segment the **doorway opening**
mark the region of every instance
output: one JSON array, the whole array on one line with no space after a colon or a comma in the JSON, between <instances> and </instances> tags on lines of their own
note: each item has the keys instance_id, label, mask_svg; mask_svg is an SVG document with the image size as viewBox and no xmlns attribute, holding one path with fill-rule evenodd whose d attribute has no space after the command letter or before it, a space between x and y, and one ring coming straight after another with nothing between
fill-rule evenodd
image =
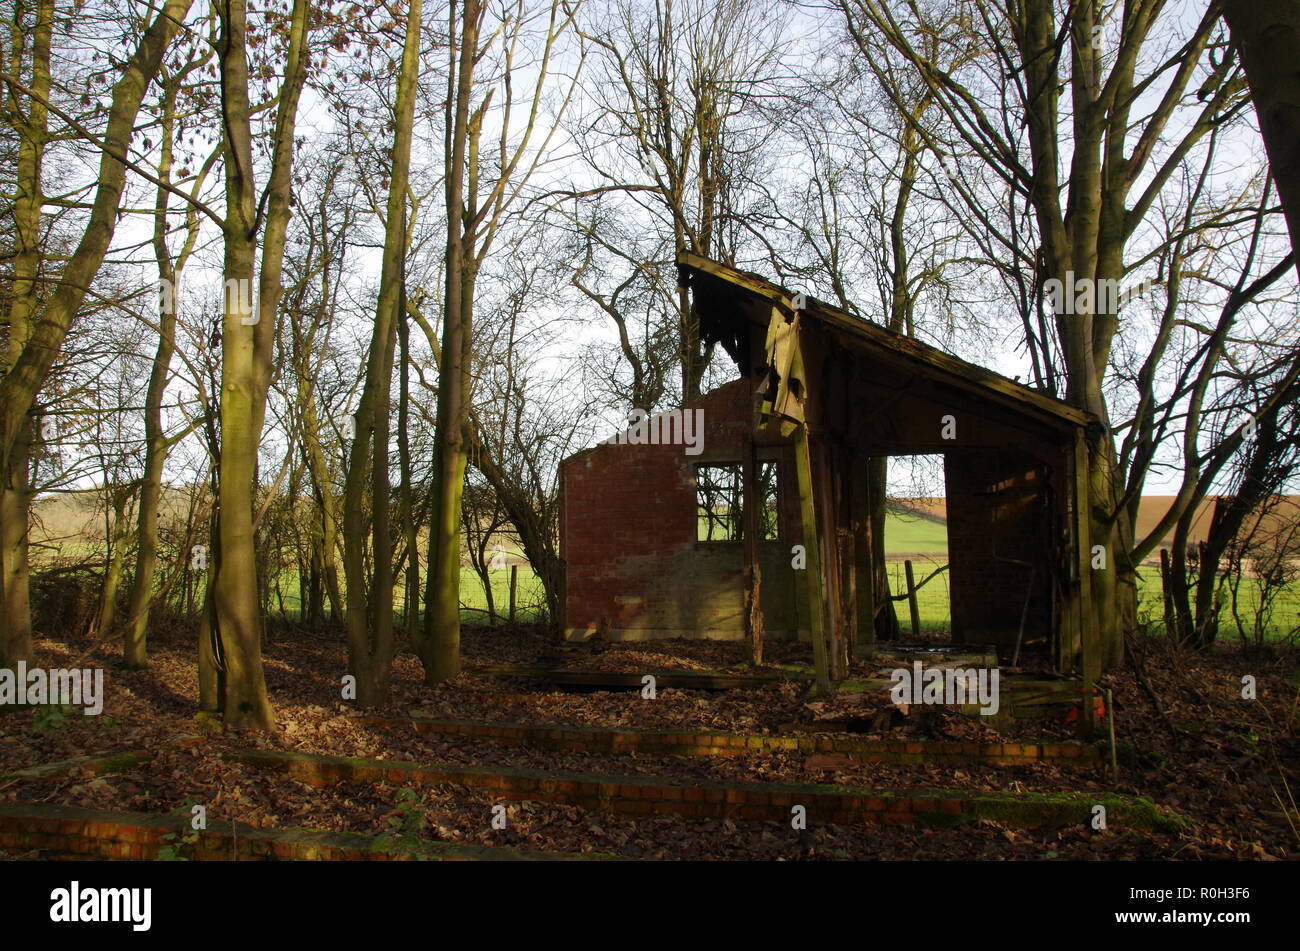
<instances>
[{"instance_id":1,"label":"doorway opening","mask_svg":"<svg viewBox=\"0 0 1300 951\"><path fill-rule=\"evenodd\" d=\"M897 638L904 643L949 645L953 643L949 579L949 560L945 481L945 457L941 454L889 456L886 464L884 539L884 573L897 624Z\"/></svg>"}]
</instances>

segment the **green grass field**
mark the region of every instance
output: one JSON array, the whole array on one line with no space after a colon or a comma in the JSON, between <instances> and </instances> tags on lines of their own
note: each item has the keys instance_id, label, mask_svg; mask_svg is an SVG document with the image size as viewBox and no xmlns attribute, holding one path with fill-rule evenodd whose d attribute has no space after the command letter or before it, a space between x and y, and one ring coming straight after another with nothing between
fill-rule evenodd
<instances>
[{"instance_id":1,"label":"green grass field","mask_svg":"<svg viewBox=\"0 0 1300 951\"><path fill-rule=\"evenodd\" d=\"M906 590L904 556L912 558L915 581L920 582L946 561L947 542L945 526L934 521L891 512L887 519L885 539L891 590L896 595ZM922 631L931 633L949 630L951 626L948 575L945 571L920 588L917 598ZM1264 626L1264 640L1276 642L1295 637L1300 624L1300 585L1293 585L1278 597ZM1163 627L1163 592L1158 569L1148 565L1140 571L1138 589L1140 620ZM1237 612L1248 639L1254 640L1255 611L1259 601L1259 587L1252 579L1244 579L1238 592ZM1230 602L1226 600L1220 623L1219 637L1222 642L1238 642L1242 636ZM910 630L910 615L906 600L895 601L895 609L905 633Z\"/></svg>"},{"instance_id":2,"label":"green grass field","mask_svg":"<svg viewBox=\"0 0 1300 951\"><path fill-rule=\"evenodd\" d=\"M946 554L948 547L946 526L933 520L891 511L887 513L885 528L885 546L887 555L896 555L910 553Z\"/></svg>"},{"instance_id":3,"label":"green grass field","mask_svg":"<svg viewBox=\"0 0 1300 951\"><path fill-rule=\"evenodd\" d=\"M1264 640L1274 642L1294 640L1300 628L1300 585L1292 584L1288 590L1282 592L1273 603L1272 612L1264 627ZM1159 570L1152 566L1144 566L1139 575L1138 591L1139 599L1139 620L1154 624L1158 628L1163 628L1163 592ZM1248 640L1254 641L1255 612L1259 602L1259 587L1251 578L1242 581L1238 594L1237 611ZM1233 614L1230 593L1224 591L1225 606L1221 615L1218 638L1220 642L1240 642L1241 634Z\"/></svg>"},{"instance_id":4,"label":"green grass field","mask_svg":"<svg viewBox=\"0 0 1300 951\"><path fill-rule=\"evenodd\" d=\"M890 513L886 528L886 548L892 553L938 553L927 559L924 555L914 558L918 580L946 561L946 533L943 525L913 516ZM920 591L919 600L923 628L929 630L947 630L949 623L947 574L938 576ZM533 621L539 618L546 604L540 580L528 565L520 565L517 580L517 621ZM463 621L482 623L487 619L487 600L479 574L466 566L461 573L461 615ZM279 593L272 584L271 605L278 612L282 594L286 616L297 619L301 610L297 570L288 570L279 575ZM495 609L502 618L506 615L509 596L509 569L490 571ZM94 557L102 548L88 539L62 539L57 545L63 557ZM899 579L895 591L902 591L902 557L894 566L891 560L891 572L896 568ZM399 584L395 594L396 603L401 604L404 592ZM907 610L905 602L900 602L900 615L906 622ZM507 554L520 555L514 546L506 545Z\"/></svg>"},{"instance_id":5,"label":"green grass field","mask_svg":"<svg viewBox=\"0 0 1300 951\"><path fill-rule=\"evenodd\" d=\"M516 620L526 622L538 620L544 610L545 604L544 591L539 578L528 566L520 566L518 572L516 598ZM473 568L462 568L460 581L461 619L466 622L483 623L487 620L487 600L481 580ZM279 582L286 614L290 619L299 617L301 610L297 572L284 572ZM509 569L490 571L496 613L502 618L506 617L509 601ZM394 594L394 601L399 611L404 601L404 586L397 585ZM280 601L273 586L271 600L273 608L278 611Z\"/></svg>"},{"instance_id":6,"label":"green grass field","mask_svg":"<svg viewBox=\"0 0 1300 951\"><path fill-rule=\"evenodd\" d=\"M885 538L891 589L897 595L905 590L904 558L913 560L915 579L920 582L948 561L946 529L942 523L907 513L891 512L887 516ZM951 626L948 575L946 571L934 577L917 594L922 631L929 633L946 632ZM102 544L85 537L58 537L50 531L50 546L34 545L31 556L35 567L55 557L92 559L102 555ZM1276 641L1293 634L1300 623L1300 586L1294 586L1276 602L1265 639ZM544 610L544 595L540 581L528 565L518 567L517 620L536 621ZM1160 627L1163 615L1162 594L1158 569L1146 565L1139 575L1139 618ZM485 623L487 602L480 578L471 568L461 569L461 614L463 621ZM1254 612L1259 590L1249 578L1241 586L1238 610L1249 636L1253 638ZM287 571L278 579L286 615L297 618L300 606L296 571ZM490 571L496 611L504 618L508 606L509 569ZM1219 638L1234 642L1241 638L1230 607L1223 612ZM895 609L906 636L911 626L907 600L895 601ZM273 587L271 606L278 612L280 601ZM400 605L402 594L400 586L396 594ZM507 545L508 554L520 554Z\"/></svg>"},{"instance_id":7,"label":"green grass field","mask_svg":"<svg viewBox=\"0 0 1300 951\"><path fill-rule=\"evenodd\" d=\"M930 633L950 630L951 621L947 572L934 578L918 592L918 607L922 631ZM1300 625L1300 590L1293 586L1292 590L1283 593L1274 604L1273 611L1264 628L1266 641L1277 642L1295 638ZM1138 588L1139 603L1138 612L1139 619L1152 624L1158 629L1163 627L1162 590L1158 571L1147 567L1140 576ZM1254 613L1259 600L1258 589L1249 579L1241 584L1237 613L1241 618L1248 640L1254 642ZM1221 642L1239 642L1242 636L1228 602L1221 616L1219 638ZM888 563L891 591L897 594L906 590L903 560L891 559ZM915 578L919 582L942 563L933 560L913 559ZM910 630L910 616L906 600L895 601L895 609L905 633Z\"/></svg>"}]
</instances>

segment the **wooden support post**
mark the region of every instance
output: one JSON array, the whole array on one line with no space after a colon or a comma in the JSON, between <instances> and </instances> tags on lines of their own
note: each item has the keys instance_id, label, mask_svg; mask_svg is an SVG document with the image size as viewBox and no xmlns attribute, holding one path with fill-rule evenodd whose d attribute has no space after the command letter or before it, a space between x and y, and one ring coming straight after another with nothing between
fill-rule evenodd
<instances>
[{"instance_id":1,"label":"wooden support post","mask_svg":"<svg viewBox=\"0 0 1300 951\"><path fill-rule=\"evenodd\" d=\"M915 582L913 564L911 560L905 560L904 564L908 599L910 612L913 641L920 640L920 626L919 607Z\"/></svg>"},{"instance_id":2,"label":"wooden support post","mask_svg":"<svg viewBox=\"0 0 1300 951\"><path fill-rule=\"evenodd\" d=\"M1083 679L1085 700L1079 721L1081 733L1085 736L1091 736L1096 726L1095 706L1093 702L1091 688L1101 674L1100 644L1092 592L1091 542L1089 496L1090 475L1089 451L1084 430L1079 430L1074 441L1073 466L1073 485L1075 496L1072 510L1076 525L1078 585L1078 602L1077 606L1079 662Z\"/></svg>"},{"instance_id":3,"label":"wooden support post","mask_svg":"<svg viewBox=\"0 0 1300 951\"><path fill-rule=\"evenodd\" d=\"M508 617L509 622L513 624L516 618L517 590L517 583L518 565L513 563L510 567L509 584L509 594Z\"/></svg>"},{"instance_id":4,"label":"wooden support post","mask_svg":"<svg viewBox=\"0 0 1300 951\"><path fill-rule=\"evenodd\" d=\"M1118 772L1116 738L1113 699L1111 688L1105 688L1104 693L1108 731L1108 742L1112 784L1118 784Z\"/></svg>"},{"instance_id":5,"label":"wooden support post","mask_svg":"<svg viewBox=\"0 0 1300 951\"><path fill-rule=\"evenodd\" d=\"M761 606L760 513L764 500L758 491L757 478L759 464L752 438L746 433L742 456L742 503L744 555L745 613L744 620L749 648L749 662L756 666L763 664L763 618Z\"/></svg>"},{"instance_id":6,"label":"wooden support post","mask_svg":"<svg viewBox=\"0 0 1300 951\"><path fill-rule=\"evenodd\" d=\"M817 446L818 465L815 473L818 490L817 510L821 513L821 530L820 537L826 610L825 619L830 678L834 681L843 680L847 672L847 655L844 644L846 627L842 607L843 574L839 538L840 507L837 503L833 474L835 453L828 444L819 440Z\"/></svg>"},{"instance_id":7,"label":"wooden support post","mask_svg":"<svg viewBox=\"0 0 1300 951\"><path fill-rule=\"evenodd\" d=\"M817 528L816 511L814 503L815 492L811 469L811 454L807 425L801 426L794 440L794 446L803 543L805 550L810 635L812 641L816 679L816 690L819 695L829 696L831 690L826 641L824 589L820 552L821 546Z\"/></svg>"},{"instance_id":8,"label":"wooden support post","mask_svg":"<svg viewBox=\"0 0 1300 951\"><path fill-rule=\"evenodd\" d=\"M876 613L874 558L872 548L868 457L859 451L854 457L851 467L851 517L854 539L855 592L857 600L855 654L858 658L874 654Z\"/></svg>"},{"instance_id":9,"label":"wooden support post","mask_svg":"<svg viewBox=\"0 0 1300 951\"><path fill-rule=\"evenodd\" d=\"M839 621L839 676L847 678L855 650L857 622L855 551L854 541L850 529L837 534L837 546L840 576L842 580L840 588L838 613Z\"/></svg>"}]
</instances>

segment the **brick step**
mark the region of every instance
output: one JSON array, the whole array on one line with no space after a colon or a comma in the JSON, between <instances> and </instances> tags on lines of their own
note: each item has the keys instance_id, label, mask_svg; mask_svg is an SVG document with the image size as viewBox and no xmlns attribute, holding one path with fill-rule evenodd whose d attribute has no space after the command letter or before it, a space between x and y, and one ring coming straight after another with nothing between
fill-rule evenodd
<instances>
[{"instance_id":1,"label":"brick step","mask_svg":"<svg viewBox=\"0 0 1300 951\"><path fill-rule=\"evenodd\" d=\"M203 742L203 736L188 736L159 747L153 751L135 751L93 754L33 766L0 775L0 781L26 780L37 781L62 778L72 775L95 776L128 771L152 759L159 750L183 747Z\"/></svg>"},{"instance_id":2,"label":"brick step","mask_svg":"<svg viewBox=\"0 0 1300 951\"><path fill-rule=\"evenodd\" d=\"M701 756L730 756L770 752L827 753L845 757L846 761L865 763L937 763L1015 766L1044 761L1065 765L1097 764L1102 758L1100 748L1075 742L1031 743L990 743L924 740L890 740L808 734L793 736L686 731L659 731L523 724L431 718L417 715L409 717L359 716L358 721L375 726L410 727L422 733L480 739L507 746L525 746L539 749L581 753Z\"/></svg>"},{"instance_id":3,"label":"brick step","mask_svg":"<svg viewBox=\"0 0 1300 951\"><path fill-rule=\"evenodd\" d=\"M537 680L556 685L616 690L642 688L645 674L654 675L657 688L713 690L751 689L791 680L811 682L816 678L812 673L795 670L756 670L742 674L718 671L666 670L649 669L640 673L625 673L576 669L564 670L544 665L499 665L466 665L464 672L483 676Z\"/></svg>"},{"instance_id":4,"label":"brick step","mask_svg":"<svg viewBox=\"0 0 1300 951\"><path fill-rule=\"evenodd\" d=\"M371 860L508 861L609 860L619 857L595 853L540 852L499 847L473 846L427 841L411 848L385 850L377 846L377 837L297 828L269 830L216 819L189 844L182 839L192 834L189 816L96 810L60 805L18 803L0 806L0 847L19 852L37 850L50 859L157 859L160 850L169 845L184 858L196 860Z\"/></svg>"},{"instance_id":5,"label":"brick step","mask_svg":"<svg viewBox=\"0 0 1300 951\"><path fill-rule=\"evenodd\" d=\"M82 756L38 765L0 775L0 781L19 780L39 781L62 778L75 774L86 776L96 776L129 770L153 758L153 754L144 752L129 752L125 753Z\"/></svg>"},{"instance_id":6,"label":"brick step","mask_svg":"<svg viewBox=\"0 0 1300 951\"><path fill-rule=\"evenodd\" d=\"M275 751L254 750L222 754L228 759L283 773L320 788L344 781L409 785L456 784L479 790L496 799L510 801L533 800L633 815L674 814L692 818L725 818L789 822L793 806L804 806L808 822L846 824L875 823L950 827L987 819L1023 828L1068 826L1090 822L1096 805L1105 805L1108 825L1174 831L1186 820L1157 808L1148 800L1108 794L1018 794L935 790L887 791L844 786L745 782L679 782L667 777L605 775L372 760Z\"/></svg>"},{"instance_id":7,"label":"brick step","mask_svg":"<svg viewBox=\"0 0 1300 951\"><path fill-rule=\"evenodd\" d=\"M544 665L469 665L464 668L466 673L497 678L532 680L558 688L578 688L590 690L641 690L645 674L654 675L657 689L673 688L718 691L737 689L757 689L777 683L791 681L811 684L815 679L813 672L797 669L760 669L742 673L718 671L647 670L638 674L575 669L559 669ZM1000 682L1000 704L1003 717L1034 718L1063 713L1082 702L1083 684L1078 680L1038 678L1006 674ZM834 685L837 692L888 695L894 684L887 676L844 680ZM979 714L978 704L965 704L960 708L964 713Z\"/></svg>"}]
</instances>

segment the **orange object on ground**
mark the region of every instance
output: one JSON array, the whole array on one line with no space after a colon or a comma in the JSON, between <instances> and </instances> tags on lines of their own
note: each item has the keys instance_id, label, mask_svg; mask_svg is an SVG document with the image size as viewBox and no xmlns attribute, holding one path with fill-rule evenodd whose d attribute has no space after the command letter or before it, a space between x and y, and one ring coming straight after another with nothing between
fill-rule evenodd
<instances>
[{"instance_id":1,"label":"orange object on ground","mask_svg":"<svg viewBox=\"0 0 1300 951\"><path fill-rule=\"evenodd\" d=\"M1100 692L1097 688L1093 688L1094 718L1101 721L1106 715L1106 710L1104 700ZM1077 721L1079 717L1081 709L1081 703L1074 703L1071 708L1065 719L1065 723L1073 723Z\"/></svg>"}]
</instances>

